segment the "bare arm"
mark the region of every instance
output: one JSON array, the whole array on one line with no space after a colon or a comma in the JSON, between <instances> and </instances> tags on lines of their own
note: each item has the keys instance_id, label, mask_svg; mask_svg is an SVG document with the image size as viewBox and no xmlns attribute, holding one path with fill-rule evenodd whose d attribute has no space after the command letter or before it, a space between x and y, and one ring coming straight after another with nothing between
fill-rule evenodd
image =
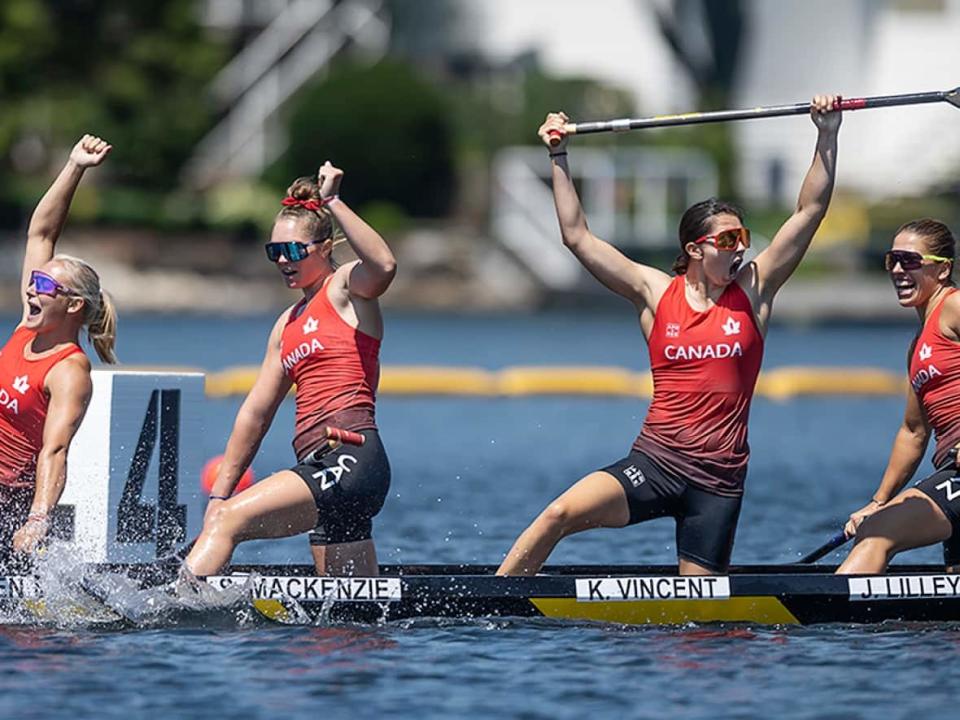
<instances>
[{"instance_id":1,"label":"bare arm","mask_svg":"<svg viewBox=\"0 0 960 720\"><path fill-rule=\"evenodd\" d=\"M841 112L832 110L836 96L816 96L812 102L811 115L819 130L814 158L802 184L795 211L775 235L769 247L759 254L755 261L761 302L769 304L780 287L784 284L800 263L827 211L832 194L836 175L837 139L841 118Z\"/></svg>"},{"instance_id":2,"label":"bare arm","mask_svg":"<svg viewBox=\"0 0 960 720\"><path fill-rule=\"evenodd\" d=\"M566 152L567 138L562 128L569 118L563 113L551 113L539 130L540 137L551 150L553 195L562 238L565 246L570 249L585 268L607 288L633 302L641 312L645 309L655 310L657 302L670 281L670 277L661 271L632 261L609 243L597 237L589 230L584 212L570 174ZM560 141L556 146L550 147L551 137L559 137Z\"/></svg>"},{"instance_id":3,"label":"bare arm","mask_svg":"<svg viewBox=\"0 0 960 720\"><path fill-rule=\"evenodd\" d=\"M893 498L913 476L925 453L930 435L930 427L915 392L910 388L907 393L907 403L903 422L896 435L887 465L878 488L874 493L870 502L859 510L852 513L845 529L848 536L856 535L856 529L863 520L877 511Z\"/></svg>"},{"instance_id":4,"label":"bare arm","mask_svg":"<svg viewBox=\"0 0 960 720\"><path fill-rule=\"evenodd\" d=\"M66 164L38 204L31 218L28 228L21 283L21 294L24 302L31 272L47 263L54 256L56 243L63 229L74 194L86 169L100 164L113 147L96 136L84 135L74 147Z\"/></svg>"},{"instance_id":5,"label":"bare arm","mask_svg":"<svg viewBox=\"0 0 960 720\"><path fill-rule=\"evenodd\" d=\"M318 183L321 195L360 261L351 271L348 289L351 295L367 299L375 299L384 293L391 283L396 273L396 261L390 249L380 234L369 225L340 199L338 193L343 174L342 170L333 166L328 160L318 171Z\"/></svg>"},{"instance_id":6,"label":"bare arm","mask_svg":"<svg viewBox=\"0 0 960 720\"><path fill-rule=\"evenodd\" d=\"M37 457L36 476L36 487L28 521L14 535L13 548L19 552L31 553L47 533L50 523L49 517L62 495L66 480L68 451L73 438L82 421L92 393L89 362L83 355L76 355L58 363L47 375L46 389L49 394L47 415L43 430L43 443Z\"/></svg>"},{"instance_id":7,"label":"bare arm","mask_svg":"<svg viewBox=\"0 0 960 720\"><path fill-rule=\"evenodd\" d=\"M283 371L280 350L280 338L289 312L284 312L271 332L262 366L253 387L243 403L237 415L216 480L211 491L211 495L229 497L258 450L280 404L292 386L292 382Z\"/></svg>"}]
</instances>

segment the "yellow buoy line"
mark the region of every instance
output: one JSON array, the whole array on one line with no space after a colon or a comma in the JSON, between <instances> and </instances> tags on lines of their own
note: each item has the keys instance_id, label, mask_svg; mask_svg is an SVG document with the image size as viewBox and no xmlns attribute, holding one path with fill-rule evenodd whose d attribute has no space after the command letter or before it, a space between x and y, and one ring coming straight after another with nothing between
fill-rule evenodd
<instances>
[{"instance_id":1,"label":"yellow buoy line","mask_svg":"<svg viewBox=\"0 0 960 720\"><path fill-rule=\"evenodd\" d=\"M561 395L616 396L649 398L652 394L652 379L649 371L639 372L619 367L595 366L516 366L495 370L467 367L433 366L384 366L381 371L379 395L405 395L502 396ZM870 367L780 367L761 373L756 390L758 395L778 399L807 395L902 395L907 387L905 375ZM209 373L206 377L206 394L210 397L225 397L246 394L252 386L259 368L253 366L243 366Z\"/></svg>"}]
</instances>

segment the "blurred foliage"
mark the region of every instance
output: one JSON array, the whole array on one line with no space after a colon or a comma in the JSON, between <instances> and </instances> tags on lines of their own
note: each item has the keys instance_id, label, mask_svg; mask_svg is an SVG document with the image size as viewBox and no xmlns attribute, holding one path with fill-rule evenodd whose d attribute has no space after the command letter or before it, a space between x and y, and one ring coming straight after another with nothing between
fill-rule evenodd
<instances>
[{"instance_id":1,"label":"blurred foliage","mask_svg":"<svg viewBox=\"0 0 960 720\"><path fill-rule=\"evenodd\" d=\"M116 148L109 165L109 174L122 183L154 188L170 188L176 184L180 168L211 123L211 113L202 100L206 86L225 60L225 50L196 23L197 2L191 0L34 0L4 0L0 5L0 95L4 100L4 111L0 116L0 170L21 174L42 173L85 131L107 138Z\"/></svg>"},{"instance_id":2,"label":"blurred foliage","mask_svg":"<svg viewBox=\"0 0 960 720\"><path fill-rule=\"evenodd\" d=\"M289 146L286 152L265 174L266 181L285 189L297 176L312 175L326 159L344 170L343 190L358 207L373 202L390 203L414 217L439 217L449 211L455 191L454 140L449 106L443 94L416 74L409 65L388 59L370 67L342 62L334 67L327 78L302 90L291 103L288 126Z\"/></svg>"},{"instance_id":3,"label":"blurred foliage","mask_svg":"<svg viewBox=\"0 0 960 720\"><path fill-rule=\"evenodd\" d=\"M731 109L741 51L748 34L746 15L741 0L676 0L669 5L659 7L656 12L661 33L677 59L685 69L699 92L699 111ZM687 136L694 145L710 152L717 163L720 182L720 195L735 199L737 194L734 182L737 158L733 141L731 123L718 123L700 126Z\"/></svg>"}]
</instances>

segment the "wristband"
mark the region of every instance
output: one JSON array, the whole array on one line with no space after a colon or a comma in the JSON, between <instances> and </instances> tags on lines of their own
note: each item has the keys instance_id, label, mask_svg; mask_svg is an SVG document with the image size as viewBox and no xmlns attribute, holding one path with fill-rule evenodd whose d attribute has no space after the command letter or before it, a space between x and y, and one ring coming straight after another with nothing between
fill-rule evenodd
<instances>
[{"instance_id":1,"label":"wristband","mask_svg":"<svg viewBox=\"0 0 960 720\"><path fill-rule=\"evenodd\" d=\"M551 152L547 154L552 158L561 156L565 156L569 153L566 151L561 151L559 152Z\"/></svg>"},{"instance_id":2,"label":"wristband","mask_svg":"<svg viewBox=\"0 0 960 720\"><path fill-rule=\"evenodd\" d=\"M335 194L327 198L322 199L321 202L322 205L327 205L331 204L336 201L340 200L339 194Z\"/></svg>"},{"instance_id":3,"label":"wristband","mask_svg":"<svg viewBox=\"0 0 960 720\"><path fill-rule=\"evenodd\" d=\"M881 501L877 500L874 496L874 498L871 498L871 502L876 504L881 507L885 505L887 501Z\"/></svg>"},{"instance_id":4,"label":"wristband","mask_svg":"<svg viewBox=\"0 0 960 720\"><path fill-rule=\"evenodd\" d=\"M27 518L27 522L36 522L49 523L49 518L47 513L30 513Z\"/></svg>"},{"instance_id":5,"label":"wristband","mask_svg":"<svg viewBox=\"0 0 960 720\"><path fill-rule=\"evenodd\" d=\"M225 501L229 499L229 497L227 496L213 495L209 495L207 500L221 500Z\"/></svg>"}]
</instances>

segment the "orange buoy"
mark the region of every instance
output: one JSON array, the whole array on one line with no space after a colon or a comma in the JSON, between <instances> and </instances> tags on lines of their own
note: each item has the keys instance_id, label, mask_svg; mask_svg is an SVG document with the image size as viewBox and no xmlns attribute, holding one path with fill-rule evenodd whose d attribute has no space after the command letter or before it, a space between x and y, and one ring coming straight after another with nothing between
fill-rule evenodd
<instances>
[{"instance_id":1,"label":"orange buoy","mask_svg":"<svg viewBox=\"0 0 960 720\"><path fill-rule=\"evenodd\" d=\"M208 460L202 470L200 478L203 492L208 495L211 493L219 471L220 465L224 458L222 454ZM252 468L248 467L241 477L233 493L236 494L251 486L255 480Z\"/></svg>"}]
</instances>

